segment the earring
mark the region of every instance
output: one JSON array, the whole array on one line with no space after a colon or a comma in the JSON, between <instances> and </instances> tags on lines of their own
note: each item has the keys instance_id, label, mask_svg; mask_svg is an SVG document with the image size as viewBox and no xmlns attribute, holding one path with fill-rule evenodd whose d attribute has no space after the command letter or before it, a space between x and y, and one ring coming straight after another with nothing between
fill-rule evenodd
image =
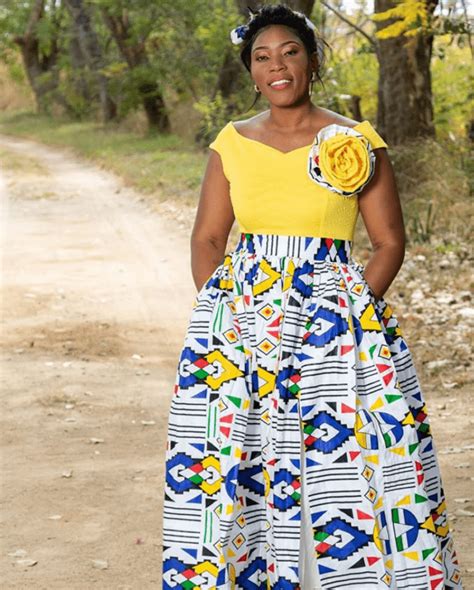
<instances>
[{"instance_id":1,"label":"earring","mask_svg":"<svg viewBox=\"0 0 474 590\"><path fill-rule=\"evenodd\" d=\"M256 85L255 83L254 85L254 89L256 93L260 93L260 91Z\"/></svg>"}]
</instances>

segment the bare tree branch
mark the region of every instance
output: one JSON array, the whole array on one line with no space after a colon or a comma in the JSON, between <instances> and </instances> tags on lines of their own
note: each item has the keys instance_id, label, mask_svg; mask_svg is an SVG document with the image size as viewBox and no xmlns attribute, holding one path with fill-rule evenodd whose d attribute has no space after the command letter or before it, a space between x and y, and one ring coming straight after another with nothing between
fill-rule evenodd
<instances>
[{"instance_id":1,"label":"bare tree branch","mask_svg":"<svg viewBox=\"0 0 474 590\"><path fill-rule=\"evenodd\" d=\"M372 45L376 46L376 40L368 34L356 24L351 22L346 16L337 9L332 6L327 2L325 0L321 0L321 4L323 4L327 8L333 12L338 18L347 24L358 32L366 38Z\"/></svg>"}]
</instances>

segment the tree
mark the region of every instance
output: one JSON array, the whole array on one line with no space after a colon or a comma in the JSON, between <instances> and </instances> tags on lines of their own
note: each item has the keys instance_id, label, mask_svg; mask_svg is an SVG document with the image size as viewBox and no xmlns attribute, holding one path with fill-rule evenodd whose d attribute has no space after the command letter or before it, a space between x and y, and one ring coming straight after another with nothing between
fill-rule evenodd
<instances>
[{"instance_id":1,"label":"tree","mask_svg":"<svg viewBox=\"0 0 474 590\"><path fill-rule=\"evenodd\" d=\"M378 60L379 70L377 127L389 143L395 144L419 137L433 137L435 133L432 92L431 69L434 35L449 33L453 37L467 35L470 43L470 33L466 14L464 19L452 14L433 16L438 5L438 0L375 0L375 14L370 17L377 25L374 37L325 0L321 0L322 4L366 39Z\"/></svg>"},{"instance_id":2,"label":"tree","mask_svg":"<svg viewBox=\"0 0 474 590\"><path fill-rule=\"evenodd\" d=\"M16 34L13 39L20 49L25 71L31 87L34 93L38 111L44 113L48 112L51 97L51 93L55 92L58 86L58 74L57 63L60 52L58 40L58 32L57 7L53 1L50 6L50 29L48 42L41 42L38 29L41 22L45 15L45 0L35 0L30 10L26 26L23 32ZM58 93L55 93L56 100L60 98Z\"/></svg>"},{"instance_id":3,"label":"tree","mask_svg":"<svg viewBox=\"0 0 474 590\"><path fill-rule=\"evenodd\" d=\"M396 144L417 137L435 137L435 128L433 118L433 104L431 80L431 62L434 34L428 30L428 20L433 16L438 0L428 0L416 3L412 0L398 5L392 0L375 0L375 13L374 18L378 34L377 55L379 66L379 76L378 93L379 103L377 125L389 142ZM388 28L380 23L389 20ZM421 25L414 29L414 23ZM412 34L406 35L410 30Z\"/></svg>"},{"instance_id":4,"label":"tree","mask_svg":"<svg viewBox=\"0 0 474 590\"><path fill-rule=\"evenodd\" d=\"M130 11L119 3L117 5L102 5L101 11L105 22L121 54L131 71L135 73L136 86L139 94L147 117L149 128L156 131L165 132L170 131L170 121L166 111L164 99L157 82L153 76L153 70L146 49L146 40L150 30L145 34L140 35L133 29Z\"/></svg>"},{"instance_id":5,"label":"tree","mask_svg":"<svg viewBox=\"0 0 474 590\"><path fill-rule=\"evenodd\" d=\"M83 0L64 0L72 18L77 40L82 56L84 56L88 64L95 75L99 91L99 95L102 117L102 121L105 123L114 119L117 114L117 108L115 103L111 98L108 89L108 81L106 77L102 72L105 62L99 40L94 30L92 22L92 17L88 7L84 4Z\"/></svg>"}]
</instances>

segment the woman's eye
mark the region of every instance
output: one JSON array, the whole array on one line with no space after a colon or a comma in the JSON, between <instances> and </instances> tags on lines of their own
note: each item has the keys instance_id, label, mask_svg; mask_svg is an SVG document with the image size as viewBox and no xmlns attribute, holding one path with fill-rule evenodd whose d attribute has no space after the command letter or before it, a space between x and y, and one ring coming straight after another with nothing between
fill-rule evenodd
<instances>
[{"instance_id":1,"label":"woman's eye","mask_svg":"<svg viewBox=\"0 0 474 590\"><path fill-rule=\"evenodd\" d=\"M287 54L293 53L297 53L298 50L294 49L285 52L285 56ZM256 56L256 61L260 61L260 58L265 58L268 56L258 56L257 58Z\"/></svg>"}]
</instances>

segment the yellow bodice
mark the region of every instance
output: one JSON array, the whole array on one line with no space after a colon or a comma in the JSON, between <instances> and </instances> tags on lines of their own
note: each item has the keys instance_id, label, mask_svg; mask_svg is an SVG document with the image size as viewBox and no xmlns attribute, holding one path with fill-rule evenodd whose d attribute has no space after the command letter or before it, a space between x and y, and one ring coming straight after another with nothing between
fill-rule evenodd
<instances>
[{"instance_id":1,"label":"yellow bodice","mask_svg":"<svg viewBox=\"0 0 474 590\"><path fill-rule=\"evenodd\" d=\"M346 196L334 192L316 183L308 174L308 160L311 144L285 152L244 136L238 132L230 120L219 132L209 146L220 154L224 173L230 184L230 196L234 212L240 231L248 233L268 233L324 237L352 240L359 210L357 194ZM353 127L369 140L373 149L388 146L367 119Z\"/></svg>"}]
</instances>

